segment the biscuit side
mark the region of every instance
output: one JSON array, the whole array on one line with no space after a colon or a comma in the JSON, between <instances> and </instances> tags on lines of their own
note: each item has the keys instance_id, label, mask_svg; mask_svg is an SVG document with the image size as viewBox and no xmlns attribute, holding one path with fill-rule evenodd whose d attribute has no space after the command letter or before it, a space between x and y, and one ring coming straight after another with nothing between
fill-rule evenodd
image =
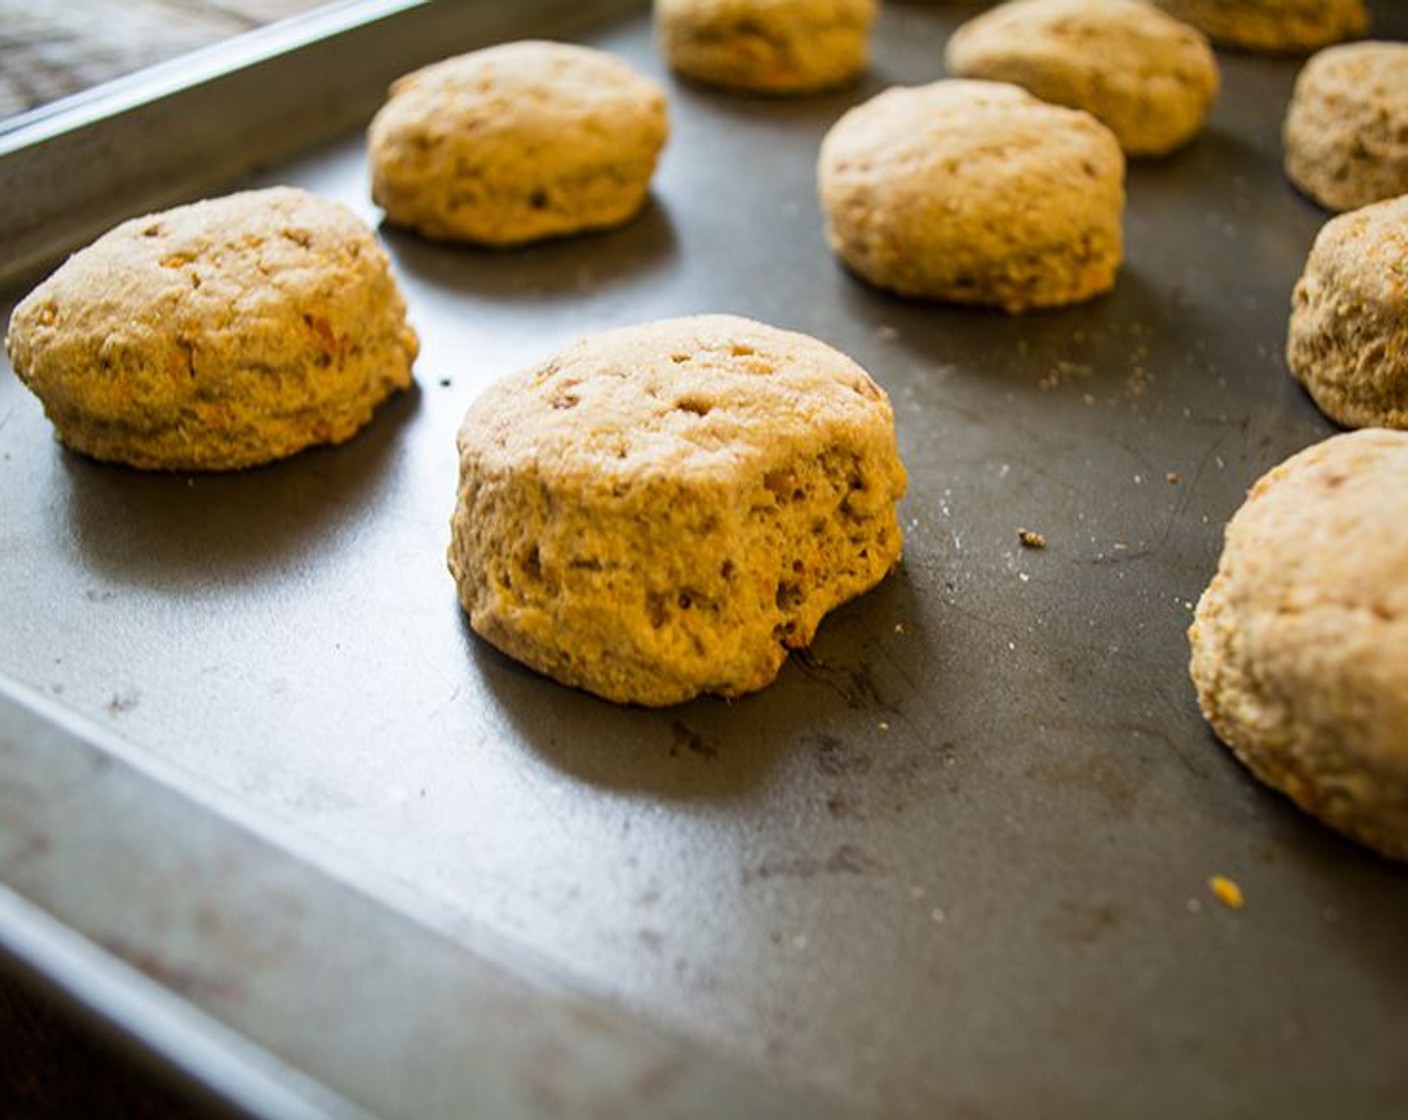
<instances>
[{"instance_id":1,"label":"biscuit side","mask_svg":"<svg viewBox=\"0 0 1408 1120\"><path fill-rule=\"evenodd\" d=\"M1260 479L1229 525L1217 573L1201 597L1190 632L1191 671L1201 709L1219 738L1260 778L1336 829L1397 859L1408 859L1408 591L1400 575L1408 558L1408 494L1401 482L1408 469L1408 433L1365 431L1331 438L1292 458Z\"/></svg>"}]
</instances>

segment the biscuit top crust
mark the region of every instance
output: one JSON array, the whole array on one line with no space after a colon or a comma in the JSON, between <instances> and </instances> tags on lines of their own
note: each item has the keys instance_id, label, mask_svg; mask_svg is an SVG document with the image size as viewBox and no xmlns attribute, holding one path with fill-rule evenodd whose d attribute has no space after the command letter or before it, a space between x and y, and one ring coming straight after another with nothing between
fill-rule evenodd
<instances>
[{"instance_id":1,"label":"biscuit top crust","mask_svg":"<svg viewBox=\"0 0 1408 1120\"><path fill-rule=\"evenodd\" d=\"M1219 71L1207 37L1142 0L1011 0L961 25L949 39L944 53L949 73L1013 81L1054 102L1087 109L1103 119L1132 152L1160 153L1183 141L1195 128L1219 89Z\"/></svg>"},{"instance_id":2,"label":"biscuit top crust","mask_svg":"<svg viewBox=\"0 0 1408 1120\"><path fill-rule=\"evenodd\" d=\"M1356 754L1408 775L1408 578L1408 432L1368 429L1332 437L1297 454L1259 479L1230 523L1221 568L1213 585L1225 598L1227 611L1240 623L1244 656L1257 667L1260 680L1281 682L1280 696L1292 697L1301 719L1313 726L1339 730L1336 741L1354 741Z\"/></svg>"},{"instance_id":3,"label":"biscuit top crust","mask_svg":"<svg viewBox=\"0 0 1408 1120\"><path fill-rule=\"evenodd\" d=\"M1325 113L1342 119L1346 126L1357 124L1408 124L1408 42L1347 42L1338 46L1328 46L1310 57L1295 80L1294 101L1323 98L1326 102ZM1399 134L1396 142L1408 148L1408 137Z\"/></svg>"},{"instance_id":4,"label":"biscuit top crust","mask_svg":"<svg viewBox=\"0 0 1408 1120\"><path fill-rule=\"evenodd\" d=\"M1154 0L1162 9L1202 30L1216 43L1255 50L1299 52L1364 35L1370 24L1369 14L1362 0Z\"/></svg>"},{"instance_id":5,"label":"biscuit top crust","mask_svg":"<svg viewBox=\"0 0 1408 1120\"><path fill-rule=\"evenodd\" d=\"M879 8L878 0L654 0L657 14L688 14L702 17L713 17L757 15L767 17L789 17L812 25L845 22L867 26L874 20Z\"/></svg>"},{"instance_id":6,"label":"biscuit top crust","mask_svg":"<svg viewBox=\"0 0 1408 1120\"><path fill-rule=\"evenodd\" d=\"M898 205L909 192L921 197L950 196L965 209L982 209L1014 188L1020 190L1022 208L1064 207L1067 195L1083 193L1091 182L1123 182L1123 154L1111 131L1086 112L1048 104L1010 83L951 78L919 87L895 87L848 111L828 133L822 145L819 168L834 185L866 185L888 195ZM1045 195L1038 187L1044 182L1056 189Z\"/></svg>"},{"instance_id":7,"label":"biscuit top crust","mask_svg":"<svg viewBox=\"0 0 1408 1120\"><path fill-rule=\"evenodd\" d=\"M863 443L894 445L893 416L885 393L857 363L815 339L734 316L703 315L622 328L575 343L542 366L525 370L490 389L471 406L459 438L462 452L472 443L486 472L511 471L529 463L546 473L578 476L587 489L610 488L663 476L683 481L725 481L761 461L784 460L800 448L813 449L832 432Z\"/></svg>"},{"instance_id":8,"label":"biscuit top crust","mask_svg":"<svg viewBox=\"0 0 1408 1120\"><path fill-rule=\"evenodd\" d=\"M1402 97L1408 88L1408 42L1349 42L1317 51L1305 63L1298 82L1323 79L1346 83L1343 91L1355 100L1367 101L1384 99L1402 105Z\"/></svg>"},{"instance_id":9,"label":"biscuit top crust","mask_svg":"<svg viewBox=\"0 0 1408 1120\"><path fill-rule=\"evenodd\" d=\"M364 223L345 206L297 188L275 187L204 200L123 222L77 252L18 306L11 326L12 345L21 326L40 335L69 335L120 330L134 318L152 313L161 315L153 324L174 333L184 326L203 332L240 321L241 329L257 332L272 308L288 306L290 297L314 291L331 296L349 288L349 272L375 274L388 268L388 259Z\"/></svg>"},{"instance_id":10,"label":"biscuit top crust","mask_svg":"<svg viewBox=\"0 0 1408 1120\"><path fill-rule=\"evenodd\" d=\"M1408 313L1408 194L1343 213L1328 221L1317 235L1308 260L1307 269L1334 283L1337 294L1361 299Z\"/></svg>"},{"instance_id":11,"label":"biscuit top crust","mask_svg":"<svg viewBox=\"0 0 1408 1120\"><path fill-rule=\"evenodd\" d=\"M667 130L665 94L659 85L605 51L564 43L526 39L483 49L440 61L403 76L391 85L389 98L370 125L371 144L387 143L391 136L402 136L402 143L446 144L458 140L480 144L502 135L518 135L526 130L541 131L550 146L565 147L578 143L583 130L599 140L625 144L621 129L649 131L657 147L663 144Z\"/></svg>"},{"instance_id":12,"label":"biscuit top crust","mask_svg":"<svg viewBox=\"0 0 1408 1120\"><path fill-rule=\"evenodd\" d=\"M964 23L949 38L945 57L967 68L990 56L1020 56L1054 65L1103 74L1115 85L1127 86L1158 78L1171 83L1171 94L1181 85L1208 80L1210 56L1206 36L1143 0L1010 0Z\"/></svg>"},{"instance_id":13,"label":"biscuit top crust","mask_svg":"<svg viewBox=\"0 0 1408 1120\"><path fill-rule=\"evenodd\" d=\"M405 306L390 274L388 258L364 223L343 205L296 188L276 187L201 201L124 222L75 254L16 307L6 342L17 371L38 390L76 378L89 382L84 405L95 419L124 419L135 396L151 399L164 394L158 383L189 384L196 351L207 392L239 379L249 369L279 368L300 353L332 353L366 335L372 324L395 323L406 360L416 356L417 336L403 321ZM102 372L130 353L141 360L120 379Z\"/></svg>"}]
</instances>

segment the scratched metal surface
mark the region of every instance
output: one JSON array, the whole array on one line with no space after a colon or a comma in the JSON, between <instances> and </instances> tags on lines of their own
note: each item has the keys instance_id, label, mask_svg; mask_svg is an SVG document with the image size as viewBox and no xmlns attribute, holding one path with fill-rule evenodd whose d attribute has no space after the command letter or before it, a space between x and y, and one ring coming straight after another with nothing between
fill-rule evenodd
<instances>
[{"instance_id":1,"label":"scratched metal surface","mask_svg":"<svg viewBox=\"0 0 1408 1120\"><path fill-rule=\"evenodd\" d=\"M1326 832L1249 779L1205 730L1187 684L1185 627L1245 487L1275 462L1333 431L1286 374L1280 357L1290 291L1323 216L1279 172L1279 124L1297 63L1223 53L1225 92L1206 133L1184 153L1130 168L1126 264L1113 295L1084 307L1020 319L901 302L862 287L833 263L822 238L812 179L818 140L841 110L887 85L937 78L943 38L971 7L892 3L881 17L874 70L857 90L795 103L719 96L668 79L653 54L645 18L608 22L584 40L616 51L668 85L675 127L648 212L621 231L499 255L435 246L383 229L424 343L417 383L352 444L232 477L149 477L84 461L54 446L38 407L8 373L0 377L1 672L118 733L187 793L236 803L254 817L449 915L464 943L510 944L611 1005L850 1110L882 1116L1394 1114L1408 1091L1401 1044L1408 1015L1408 875ZM911 479L904 563L877 591L838 612L765 693L654 712L614 707L534 676L474 639L462 621L442 562L455 479L453 432L469 401L494 378L583 334L623 323L704 310L734 311L819 336L856 357L890 391ZM357 136L254 179L300 183L346 201L374 222ZM1222 908L1206 888L1215 873L1243 886L1245 909ZM1408 34L1408 12L1380 4L1381 34ZM1022 550L1018 526L1045 533L1045 550ZM239 1010L202 991L200 1005L237 1020ZM140 914L161 901L140 891L122 901Z\"/></svg>"}]
</instances>

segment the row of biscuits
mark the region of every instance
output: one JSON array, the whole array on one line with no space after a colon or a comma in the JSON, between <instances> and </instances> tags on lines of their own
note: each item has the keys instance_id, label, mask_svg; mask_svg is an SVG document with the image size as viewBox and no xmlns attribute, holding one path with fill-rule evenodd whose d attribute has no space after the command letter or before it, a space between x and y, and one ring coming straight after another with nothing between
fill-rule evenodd
<instances>
[{"instance_id":1,"label":"row of biscuits","mask_svg":"<svg viewBox=\"0 0 1408 1120\"><path fill-rule=\"evenodd\" d=\"M460 433L461 472L449 562L473 628L504 650L546 673L617 701L670 705L703 692L734 695L769 684L790 649L806 646L825 612L881 580L901 553L895 507L907 485L886 395L855 363L812 339L731 317L703 316L599 335L516 376L475 402ZM353 434L385 395L408 383L417 345L380 246L338 206L286 189L214 200L127 223L72 259L17 309L7 342L17 371L41 398L62 440L89 455L169 470L246 467ZM857 274L905 294L1025 309L1089 298L1114 284L1123 193L1121 141L1085 110L1057 107L1001 82L950 81L883 94L840 120L822 145L818 177L832 245ZM607 55L557 44L523 43L447 61L401 80L369 131L374 190L389 219L428 235L505 245L623 222L639 209L667 131L664 92ZM1403 856L1402 761L1380 749L1369 793L1343 781L1343 754L1321 767L1315 734L1299 748L1311 761L1296 768L1252 763L1280 747L1239 746L1236 718L1267 720L1258 666L1245 667L1244 619L1269 583L1220 576L1221 597L1194 632L1217 635L1196 675L1214 728L1267 778L1337 825ZM1399 438L1355 441L1353 478L1370 480L1351 509L1393 509ZM1387 287L1371 300L1387 339L1348 329L1335 345L1357 369L1374 347L1401 363L1402 288ZM1405 722L1392 688L1359 697L1350 683L1327 685L1400 739ZM1092 7L1063 0L1024 0L979 18L1075 18ZM1296 298L1342 322L1343 276L1315 288L1309 268ZM1217 81L1205 68L1175 116L1200 123ZM1390 675L1403 671L1393 628L1373 640ZM1375 619L1408 616L1368 575ZM1149 9L1129 0L1106 9L1126 21ZM1370 554L1403 556L1403 542L1391 536ZM1329 700L1330 734L1342 737L1344 718ZM1288 727L1310 724L1293 703L1283 713ZM1260 687L1229 685L1232 664Z\"/></svg>"}]
</instances>

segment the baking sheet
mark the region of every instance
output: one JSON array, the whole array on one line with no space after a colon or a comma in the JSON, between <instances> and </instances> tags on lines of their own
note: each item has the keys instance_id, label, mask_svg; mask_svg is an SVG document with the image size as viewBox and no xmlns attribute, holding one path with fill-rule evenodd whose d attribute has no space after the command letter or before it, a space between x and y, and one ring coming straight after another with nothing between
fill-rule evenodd
<instances>
[{"instance_id":1,"label":"baking sheet","mask_svg":"<svg viewBox=\"0 0 1408 1120\"><path fill-rule=\"evenodd\" d=\"M1332 430L1286 373L1281 358L1289 293L1323 217L1279 173L1279 123L1298 63L1221 53L1225 90L1208 129L1189 150L1129 169L1126 264L1112 296L1082 307L1022 318L901 302L861 286L827 253L812 185L817 143L842 110L888 85L938 78L943 39L972 7L890 3L882 16L873 70L858 89L798 102L722 96L669 79L653 53L646 16L606 17L580 40L617 52L668 86L674 129L647 212L623 230L503 254L445 247L381 229L424 341L416 383L351 444L235 476L148 477L65 454L12 374L0 375L0 673L121 737L167 784L357 874L390 913L433 914L458 943L497 960L529 959L604 1006L790 1090L875 1116L1395 1114L1408 1090L1402 1040L1408 1017L1408 881L1401 870L1336 838L1254 783L1205 730L1187 682L1185 627L1216 560L1223 523L1255 476ZM878 590L836 613L768 691L732 703L704 700L661 712L618 708L532 675L471 636L443 564L455 478L453 432L470 400L493 379L588 332L699 310L736 312L818 336L857 358L891 394L912 487L904 506L905 562ZM100 870L11 857L3 879L26 896L89 891L88 921L119 907L135 931L199 887L155 881L109 891ZM374 223L360 136L353 134L244 181L296 183L341 199ZM257 1038L264 1024L248 999L197 986L192 1003ZM320 1054L316 1074L338 1090L358 1086L354 1061ZM298 1040L326 1027L307 1021L265 1043L308 1064ZM1246 908L1229 911L1206 888L1215 873L1242 885ZM246 964L248 986L296 984L270 962ZM1379 5L1380 34L1403 37L1405 12ZM200 942L195 964L220 969L219 940ZM1022 550L1017 527L1043 531L1045 550Z\"/></svg>"}]
</instances>

